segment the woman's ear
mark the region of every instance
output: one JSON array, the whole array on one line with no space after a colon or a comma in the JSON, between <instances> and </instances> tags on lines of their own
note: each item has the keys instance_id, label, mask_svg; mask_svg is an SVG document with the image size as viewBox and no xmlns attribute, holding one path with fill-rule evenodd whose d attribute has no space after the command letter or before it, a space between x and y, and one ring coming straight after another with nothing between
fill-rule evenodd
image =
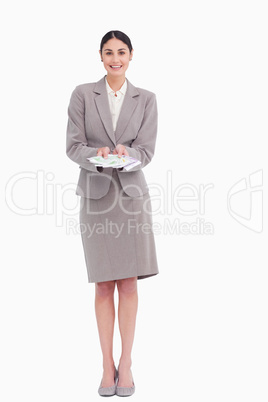
<instances>
[{"instance_id":1,"label":"woman's ear","mask_svg":"<svg viewBox=\"0 0 268 402\"><path fill-rule=\"evenodd\" d=\"M133 50L134 52L133 48L130 54L130 60L132 60L133 56Z\"/></svg>"},{"instance_id":2,"label":"woman's ear","mask_svg":"<svg viewBox=\"0 0 268 402\"><path fill-rule=\"evenodd\" d=\"M101 56L101 60L103 63L102 57L101 50L99 50L100 58Z\"/></svg>"}]
</instances>

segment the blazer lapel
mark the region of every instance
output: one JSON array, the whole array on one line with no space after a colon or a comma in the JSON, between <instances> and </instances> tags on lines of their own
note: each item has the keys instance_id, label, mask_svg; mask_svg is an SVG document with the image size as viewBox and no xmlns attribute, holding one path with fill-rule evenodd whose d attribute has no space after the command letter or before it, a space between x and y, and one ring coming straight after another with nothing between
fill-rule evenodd
<instances>
[{"instance_id":1,"label":"blazer lapel","mask_svg":"<svg viewBox=\"0 0 268 402\"><path fill-rule=\"evenodd\" d=\"M137 106L137 101L136 97L140 95L136 87L134 87L127 79L127 90L123 102L119 116L115 132L113 131L113 127L111 115L109 105L106 87L105 77L96 83L93 91L98 95L95 99L96 106L106 131L109 137L114 144L116 147L116 145L123 134L134 111Z\"/></svg>"},{"instance_id":2,"label":"blazer lapel","mask_svg":"<svg viewBox=\"0 0 268 402\"><path fill-rule=\"evenodd\" d=\"M114 135L112 120L109 105L106 87L105 78L102 78L101 80L97 82L95 86L93 91L97 94L98 94L95 99L96 106L106 131L112 142L116 145L115 134Z\"/></svg>"},{"instance_id":3,"label":"blazer lapel","mask_svg":"<svg viewBox=\"0 0 268 402\"><path fill-rule=\"evenodd\" d=\"M116 126L115 137L117 143L122 136L134 111L137 106L137 101L136 97L140 95L137 89L127 80L127 90L123 102Z\"/></svg>"}]
</instances>

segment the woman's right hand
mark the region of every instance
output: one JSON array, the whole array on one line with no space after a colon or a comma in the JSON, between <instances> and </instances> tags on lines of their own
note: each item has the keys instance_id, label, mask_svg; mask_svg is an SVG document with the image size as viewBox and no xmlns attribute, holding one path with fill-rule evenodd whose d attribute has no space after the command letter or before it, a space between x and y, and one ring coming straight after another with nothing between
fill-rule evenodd
<instances>
[{"instance_id":1,"label":"woman's right hand","mask_svg":"<svg viewBox=\"0 0 268 402\"><path fill-rule=\"evenodd\" d=\"M110 153L110 149L107 145L107 147L103 147L98 149L97 154L97 156L101 156L105 158L105 159L108 158L108 154Z\"/></svg>"}]
</instances>

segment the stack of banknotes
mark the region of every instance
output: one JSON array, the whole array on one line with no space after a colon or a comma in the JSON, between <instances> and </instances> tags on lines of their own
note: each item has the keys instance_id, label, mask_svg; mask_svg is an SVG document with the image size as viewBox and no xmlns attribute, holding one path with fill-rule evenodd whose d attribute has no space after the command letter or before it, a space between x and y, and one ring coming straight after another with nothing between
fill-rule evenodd
<instances>
[{"instance_id":1,"label":"stack of banknotes","mask_svg":"<svg viewBox=\"0 0 268 402\"><path fill-rule=\"evenodd\" d=\"M129 170L133 168L141 163L140 161L132 157L123 155L122 157L118 157L117 155L110 154L109 153L108 158L104 158L101 156L97 156L89 158L87 158L89 161L97 166L105 168L109 167L118 168L124 168L125 170Z\"/></svg>"}]
</instances>

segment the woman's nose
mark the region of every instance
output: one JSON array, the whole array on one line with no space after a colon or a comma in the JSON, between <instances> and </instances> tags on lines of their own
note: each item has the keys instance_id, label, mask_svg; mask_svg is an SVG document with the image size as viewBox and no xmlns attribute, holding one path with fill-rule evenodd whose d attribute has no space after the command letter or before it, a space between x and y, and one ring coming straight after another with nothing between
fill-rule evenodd
<instances>
[{"instance_id":1,"label":"woman's nose","mask_svg":"<svg viewBox=\"0 0 268 402\"><path fill-rule=\"evenodd\" d=\"M114 54L116 55L113 55L112 62L115 63L119 61L118 55Z\"/></svg>"}]
</instances>

